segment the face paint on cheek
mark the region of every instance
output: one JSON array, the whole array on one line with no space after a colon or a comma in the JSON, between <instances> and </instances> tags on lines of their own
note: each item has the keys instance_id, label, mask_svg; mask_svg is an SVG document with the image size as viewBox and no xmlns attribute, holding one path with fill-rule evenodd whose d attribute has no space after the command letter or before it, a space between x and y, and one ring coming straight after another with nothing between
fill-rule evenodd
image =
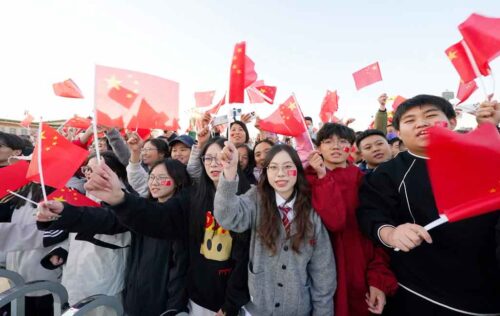
<instances>
[{"instance_id":1,"label":"face paint on cheek","mask_svg":"<svg viewBox=\"0 0 500 316\"><path fill-rule=\"evenodd\" d=\"M446 128L448 127L448 122L442 121L437 121L439 122L435 122L434 126Z\"/></svg>"},{"instance_id":2,"label":"face paint on cheek","mask_svg":"<svg viewBox=\"0 0 500 316\"><path fill-rule=\"evenodd\" d=\"M164 186L170 187L172 185L172 181L170 180L163 180L165 181L161 181L160 183L163 187Z\"/></svg>"},{"instance_id":3,"label":"face paint on cheek","mask_svg":"<svg viewBox=\"0 0 500 316\"><path fill-rule=\"evenodd\" d=\"M297 174L297 170L288 170L287 173L288 176L296 176Z\"/></svg>"},{"instance_id":4,"label":"face paint on cheek","mask_svg":"<svg viewBox=\"0 0 500 316\"><path fill-rule=\"evenodd\" d=\"M344 147L343 150L345 153L349 153L351 150L351 148L349 147Z\"/></svg>"}]
</instances>

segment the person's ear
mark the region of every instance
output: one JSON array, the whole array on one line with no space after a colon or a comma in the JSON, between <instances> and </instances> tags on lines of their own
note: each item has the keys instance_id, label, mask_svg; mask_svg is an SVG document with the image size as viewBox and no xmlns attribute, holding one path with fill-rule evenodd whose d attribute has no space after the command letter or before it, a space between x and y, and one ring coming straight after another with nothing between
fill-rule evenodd
<instances>
[{"instance_id":1,"label":"person's ear","mask_svg":"<svg viewBox=\"0 0 500 316\"><path fill-rule=\"evenodd\" d=\"M18 149L14 150L13 151L12 157L13 156L21 156L22 152L22 150Z\"/></svg>"},{"instance_id":2,"label":"person's ear","mask_svg":"<svg viewBox=\"0 0 500 316\"><path fill-rule=\"evenodd\" d=\"M454 130L457 125L457 121L456 117L449 119L449 128L452 130Z\"/></svg>"}]
</instances>

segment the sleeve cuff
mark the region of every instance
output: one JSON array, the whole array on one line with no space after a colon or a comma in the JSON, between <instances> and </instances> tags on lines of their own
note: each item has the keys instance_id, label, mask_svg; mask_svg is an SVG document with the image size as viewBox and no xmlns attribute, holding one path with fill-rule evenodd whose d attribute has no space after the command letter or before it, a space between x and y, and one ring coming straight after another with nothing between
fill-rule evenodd
<instances>
[{"instance_id":1,"label":"sleeve cuff","mask_svg":"<svg viewBox=\"0 0 500 316\"><path fill-rule=\"evenodd\" d=\"M40 263L45 269L50 270L54 270L61 266L56 266L51 263L50 258L55 255L56 255L63 259L63 264L66 263L67 258L68 254L68 251L61 247L57 247L52 250L44 257L42 259Z\"/></svg>"},{"instance_id":2,"label":"sleeve cuff","mask_svg":"<svg viewBox=\"0 0 500 316\"><path fill-rule=\"evenodd\" d=\"M385 225L381 225L377 230L377 236L382 245L385 245L383 246L393 249L391 248L395 248L384 242L381 237L380 234L381 229L386 227L390 227L395 228L395 226L387 224L383 224Z\"/></svg>"}]
</instances>

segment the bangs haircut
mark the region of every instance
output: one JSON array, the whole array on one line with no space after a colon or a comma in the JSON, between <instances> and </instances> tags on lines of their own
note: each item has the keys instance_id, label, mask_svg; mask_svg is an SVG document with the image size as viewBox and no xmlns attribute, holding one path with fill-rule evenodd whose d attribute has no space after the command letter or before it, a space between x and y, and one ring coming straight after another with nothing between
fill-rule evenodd
<instances>
[{"instance_id":1,"label":"bangs haircut","mask_svg":"<svg viewBox=\"0 0 500 316\"><path fill-rule=\"evenodd\" d=\"M395 129L399 130L400 126L400 122L402 117L405 113L411 109L425 105L431 105L437 108L441 112L449 119L455 118L456 114L451 103L445 99L437 96L429 95L421 94L423 95L418 95L405 101L399 105L394 114L392 124Z\"/></svg>"}]
</instances>

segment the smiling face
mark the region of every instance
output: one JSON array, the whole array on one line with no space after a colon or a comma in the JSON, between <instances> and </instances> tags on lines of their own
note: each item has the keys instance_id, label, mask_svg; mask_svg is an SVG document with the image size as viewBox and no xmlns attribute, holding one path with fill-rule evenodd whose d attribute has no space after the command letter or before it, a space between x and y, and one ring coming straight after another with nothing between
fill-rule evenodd
<instances>
[{"instance_id":1,"label":"smiling face","mask_svg":"<svg viewBox=\"0 0 500 316\"><path fill-rule=\"evenodd\" d=\"M231 126L230 131L230 139L231 141L235 146L241 144L245 143L246 138L246 134L244 129L238 124L235 123Z\"/></svg>"},{"instance_id":2,"label":"smiling face","mask_svg":"<svg viewBox=\"0 0 500 316\"><path fill-rule=\"evenodd\" d=\"M385 138L379 135L371 135L361 140L360 145L361 154L362 158L366 161L368 168L372 169L377 167L381 163L389 160L392 156L391 147Z\"/></svg>"},{"instance_id":3,"label":"smiling face","mask_svg":"<svg viewBox=\"0 0 500 316\"><path fill-rule=\"evenodd\" d=\"M414 107L405 112L401 117L399 125L399 137L404 143L408 150L417 155L425 156L426 148L428 144L428 128L438 124L446 125L452 128L456 125L456 118L448 119L445 114L434 105L425 104L423 105Z\"/></svg>"},{"instance_id":4,"label":"smiling face","mask_svg":"<svg viewBox=\"0 0 500 316\"><path fill-rule=\"evenodd\" d=\"M263 164L265 160L266 156L266 155L270 150L272 146L268 143L266 142L262 142L258 144L257 144L254 149L254 155L256 166L257 167L261 169L263 168Z\"/></svg>"},{"instance_id":5,"label":"smiling face","mask_svg":"<svg viewBox=\"0 0 500 316\"><path fill-rule=\"evenodd\" d=\"M161 163L154 167L149 176L148 187L152 197L156 199L160 202L164 202L174 194L175 190L175 185L174 181L170 176L164 164Z\"/></svg>"},{"instance_id":6,"label":"smiling face","mask_svg":"<svg viewBox=\"0 0 500 316\"><path fill-rule=\"evenodd\" d=\"M203 158L204 167L207 174L210 179L215 183L217 183L220 175L223 169L222 165L217 156L221 152L222 148L218 144L214 143L208 147Z\"/></svg>"},{"instance_id":7,"label":"smiling face","mask_svg":"<svg viewBox=\"0 0 500 316\"><path fill-rule=\"evenodd\" d=\"M279 195L285 199L288 199L293 193L295 185L297 181L297 168L289 154L285 151L281 151L275 155L270 162L266 170L267 174L267 179L270 185Z\"/></svg>"},{"instance_id":8,"label":"smiling face","mask_svg":"<svg viewBox=\"0 0 500 316\"><path fill-rule=\"evenodd\" d=\"M141 155L142 161L145 165L150 166L155 162L159 160L164 159L164 155L159 153L157 148L153 143L148 141L144 145L144 146L141 150Z\"/></svg>"},{"instance_id":9,"label":"smiling face","mask_svg":"<svg viewBox=\"0 0 500 316\"><path fill-rule=\"evenodd\" d=\"M351 144L348 140L343 138L340 138L336 135L334 135L329 138L322 140L320 144L319 149L324 160L326 166L330 169L334 169L340 167L347 167L347 159L350 153Z\"/></svg>"},{"instance_id":10,"label":"smiling face","mask_svg":"<svg viewBox=\"0 0 500 316\"><path fill-rule=\"evenodd\" d=\"M186 165L187 165L190 156L191 150L191 148L180 142L176 142L173 146L171 150L171 158L177 160Z\"/></svg>"}]
</instances>

